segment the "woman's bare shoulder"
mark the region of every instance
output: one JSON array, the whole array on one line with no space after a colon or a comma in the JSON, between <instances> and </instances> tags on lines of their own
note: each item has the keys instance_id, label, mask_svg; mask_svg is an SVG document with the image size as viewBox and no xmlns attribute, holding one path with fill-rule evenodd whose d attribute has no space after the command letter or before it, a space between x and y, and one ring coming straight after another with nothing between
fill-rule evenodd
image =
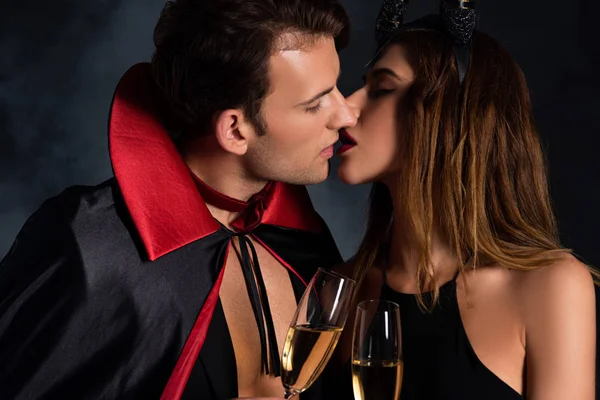
<instances>
[{"instance_id":1,"label":"woman's bare shoulder","mask_svg":"<svg viewBox=\"0 0 600 400\"><path fill-rule=\"evenodd\" d=\"M529 270L510 269L502 266L479 267L466 273L465 277L469 291L469 300L481 303L494 304L494 307L502 307L510 311L519 322L524 330L531 329L532 325L537 326L547 323L544 319L552 318L557 319L567 317L567 308L579 308L571 313L577 313L590 308L595 302L594 284L591 273L587 266L568 253L562 253L560 258L548 265ZM459 289L463 287L459 279Z\"/></svg>"},{"instance_id":2,"label":"woman's bare shoulder","mask_svg":"<svg viewBox=\"0 0 600 400\"><path fill-rule=\"evenodd\" d=\"M559 298L565 296L565 290L580 291L593 290L593 281L592 276L587 266L568 253L563 253L557 260L545 266L529 270L523 270L511 269L500 266L479 267L467 274L467 280L469 285L483 293L490 294L494 292L501 294L503 298L509 297L522 306L532 303L534 304L545 298Z\"/></svg>"},{"instance_id":3,"label":"woman's bare shoulder","mask_svg":"<svg viewBox=\"0 0 600 400\"><path fill-rule=\"evenodd\" d=\"M518 273L518 284L515 289L518 290L518 294L525 304L534 304L538 303L543 299L550 301L559 301L573 295L577 298L594 292L594 287L593 279L588 267L583 263L570 254L564 253L555 261L545 266L528 271Z\"/></svg>"},{"instance_id":4,"label":"woman's bare shoulder","mask_svg":"<svg viewBox=\"0 0 600 400\"><path fill-rule=\"evenodd\" d=\"M526 333L527 368L529 371L528 388L542 398L592 398L594 389L596 325L595 293L593 279L588 267L571 255L565 255L558 260L546 266L520 274L521 283L518 294L521 304Z\"/></svg>"}]
</instances>

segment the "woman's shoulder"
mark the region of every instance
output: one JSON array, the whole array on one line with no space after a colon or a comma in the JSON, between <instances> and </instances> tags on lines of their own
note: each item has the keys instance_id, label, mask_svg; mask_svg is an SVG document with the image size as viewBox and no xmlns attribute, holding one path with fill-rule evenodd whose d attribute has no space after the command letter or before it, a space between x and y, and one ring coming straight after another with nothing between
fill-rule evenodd
<instances>
[{"instance_id":1,"label":"woman's shoulder","mask_svg":"<svg viewBox=\"0 0 600 400\"><path fill-rule=\"evenodd\" d=\"M593 393L595 361L596 323L596 306L594 284L591 273L587 266L571 255L565 254L553 263L521 274L519 292L519 296L526 335L527 368L531 371L532 380L528 382L528 388L535 392L541 393L553 391L563 394L561 398L567 393L578 393L575 397L584 398L583 393Z\"/></svg>"},{"instance_id":2,"label":"woman's shoulder","mask_svg":"<svg viewBox=\"0 0 600 400\"><path fill-rule=\"evenodd\" d=\"M564 341L571 333L562 331L567 327L578 327L589 330L595 323L595 294L592 274L587 266L569 253L563 252L554 261L543 266L531 269L511 269L501 266L479 267L467 275L467 284L469 288L470 300L490 306L485 308L501 310L513 320L522 334L523 345L528 342L527 348L534 343L539 347L560 333ZM568 340L576 341L575 337Z\"/></svg>"},{"instance_id":3,"label":"woman's shoulder","mask_svg":"<svg viewBox=\"0 0 600 400\"><path fill-rule=\"evenodd\" d=\"M556 260L548 265L531 270L520 272L518 276L518 283L515 287L515 293L519 298L523 308L524 317L529 324L535 324L544 323L540 319L554 318L559 320L580 313L585 313L590 307L595 305L594 282L589 267L570 254L564 253Z\"/></svg>"},{"instance_id":4,"label":"woman's shoulder","mask_svg":"<svg viewBox=\"0 0 600 400\"><path fill-rule=\"evenodd\" d=\"M520 271L517 275L517 284L514 289L518 291L519 297L529 303L531 302L536 303L543 299L563 298L572 294L577 296L578 293L583 294L590 291L593 292L594 282L589 268L575 257L568 253L562 253L556 260L544 266L525 271Z\"/></svg>"},{"instance_id":5,"label":"woman's shoulder","mask_svg":"<svg viewBox=\"0 0 600 400\"><path fill-rule=\"evenodd\" d=\"M536 304L543 299L560 298L565 296L566 291L576 293L580 291L593 291L593 282L592 275L588 267L572 255L566 252L560 254L556 260L544 266L531 269L512 269L497 265L486 267L479 267L467 274L467 283L475 290L480 287L486 293L494 292L509 296L521 305L525 306L530 303Z\"/></svg>"},{"instance_id":6,"label":"woman's shoulder","mask_svg":"<svg viewBox=\"0 0 600 400\"><path fill-rule=\"evenodd\" d=\"M570 254L565 252L560 254L556 260L544 266L531 269L512 269L497 265L486 267L479 267L465 273L466 291L459 278L459 298L463 298L466 305L471 306L478 304L485 305L484 309L501 310L518 324L524 333L554 323L572 318L586 318L595 308L595 300L594 283L589 268Z\"/></svg>"}]
</instances>

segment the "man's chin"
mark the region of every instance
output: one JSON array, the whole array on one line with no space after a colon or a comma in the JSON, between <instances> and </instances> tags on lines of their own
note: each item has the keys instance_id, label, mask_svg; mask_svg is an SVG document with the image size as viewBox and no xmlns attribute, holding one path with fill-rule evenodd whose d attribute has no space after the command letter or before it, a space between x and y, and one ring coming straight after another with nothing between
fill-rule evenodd
<instances>
[{"instance_id":1,"label":"man's chin","mask_svg":"<svg viewBox=\"0 0 600 400\"><path fill-rule=\"evenodd\" d=\"M317 180L316 178L314 183L311 184L319 184L324 182L329 178L331 171L331 162L332 161L328 160L327 161L325 168L321 174L318 178Z\"/></svg>"},{"instance_id":2,"label":"man's chin","mask_svg":"<svg viewBox=\"0 0 600 400\"><path fill-rule=\"evenodd\" d=\"M327 160L325 164L318 169L314 169L306 173L303 177L301 185L315 185L320 184L326 181L330 174L331 169L329 160Z\"/></svg>"},{"instance_id":3,"label":"man's chin","mask_svg":"<svg viewBox=\"0 0 600 400\"><path fill-rule=\"evenodd\" d=\"M266 180L279 182L294 185L314 185L322 183L329 177L331 169L329 161L326 161L317 166L314 166L294 169L290 167L286 168L284 173L281 169L278 174L270 174L272 175L265 174L261 175ZM267 179L268 176L271 179Z\"/></svg>"},{"instance_id":4,"label":"man's chin","mask_svg":"<svg viewBox=\"0 0 600 400\"><path fill-rule=\"evenodd\" d=\"M327 161L326 167L319 170L315 170L308 172L301 177L297 177L296 182L289 182L298 185L315 185L320 184L326 181L330 174L331 169L329 161Z\"/></svg>"},{"instance_id":5,"label":"man's chin","mask_svg":"<svg viewBox=\"0 0 600 400\"><path fill-rule=\"evenodd\" d=\"M318 177L314 177L310 179L307 179L303 182L298 184L305 185L317 185L323 183L327 180L328 176L327 174L326 176L317 178Z\"/></svg>"}]
</instances>

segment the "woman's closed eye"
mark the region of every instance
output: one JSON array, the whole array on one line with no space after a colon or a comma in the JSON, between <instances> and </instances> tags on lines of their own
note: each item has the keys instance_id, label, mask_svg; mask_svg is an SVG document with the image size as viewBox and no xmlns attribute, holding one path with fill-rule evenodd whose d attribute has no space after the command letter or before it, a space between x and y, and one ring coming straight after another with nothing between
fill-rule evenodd
<instances>
[{"instance_id":1,"label":"woman's closed eye","mask_svg":"<svg viewBox=\"0 0 600 400\"><path fill-rule=\"evenodd\" d=\"M368 97L372 99L376 99L391 93L395 91L395 89L379 88L374 88L369 90L368 91Z\"/></svg>"}]
</instances>

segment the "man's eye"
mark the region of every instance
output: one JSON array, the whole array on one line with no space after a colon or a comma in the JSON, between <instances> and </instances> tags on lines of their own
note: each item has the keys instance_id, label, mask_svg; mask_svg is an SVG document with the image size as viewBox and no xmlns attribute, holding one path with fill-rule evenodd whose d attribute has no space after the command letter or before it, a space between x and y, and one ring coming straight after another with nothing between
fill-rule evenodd
<instances>
[{"instance_id":1,"label":"man's eye","mask_svg":"<svg viewBox=\"0 0 600 400\"><path fill-rule=\"evenodd\" d=\"M306 111L310 113L315 114L321 109L321 103L320 101L317 105L312 107L306 108Z\"/></svg>"},{"instance_id":2,"label":"man's eye","mask_svg":"<svg viewBox=\"0 0 600 400\"><path fill-rule=\"evenodd\" d=\"M368 96L373 99L378 98L387 94L391 93L395 91L394 89L375 89L377 90L372 90L368 92Z\"/></svg>"}]
</instances>

